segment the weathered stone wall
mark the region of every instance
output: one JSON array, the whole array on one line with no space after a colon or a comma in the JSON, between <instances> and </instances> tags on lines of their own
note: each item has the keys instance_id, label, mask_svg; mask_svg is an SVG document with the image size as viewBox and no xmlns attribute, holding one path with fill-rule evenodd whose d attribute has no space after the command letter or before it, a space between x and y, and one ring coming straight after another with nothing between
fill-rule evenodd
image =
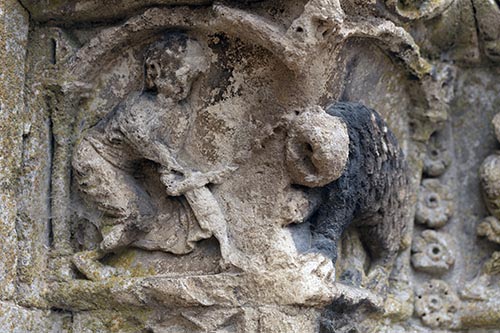
<instances>
[{"instance_id":1,"label":"weathered stone wall","mask_svg":"<svg viewBox=\"0 0 500 333\"><path fill-rule=\"evenodd\" d=\"M222 0L124 0L102 1L2 0L0 4L0 327L0 332L301 332L500 332L500 154L500 64L500 3L494 0Z\"/></svg>"},{"instance_id":2,"label":"weathered stone wall","mask_svg":"<svg viewBox=\"0 0 500 333\"><path fill-rule=\"evenodd\" d=\"M20 235L24 232L18 229L18 215L20 204L18 197L20 190L23 156L24 152L23 141L26 121L25 104L26 61L29 25L29 14L18 2L8 0L0 3L0 140L0 246L1 257L0 262L0 332L65 332L62 317L58 314L53 314L48 310L38 310L34 308L18 305L22 299L19 289L19 280L18 269L22 260L20 253ZM25 195L30 195L28 190Z\"/></svg>"},{"instance_id":3,"label":"weathered stone wall","mask_svg":"<svg viewBox=\"0 0 500 333\"><path fill-rule=\"evenodd\" d=\"M2 197L0 203L0 230L2 258L0 262L0 296L4 299L12 299L15 293L15 288L18 256L16 227L17 205L17 192L19 184L19 174L21 167L22 145L22 119L24 107L25 62L28 42L29 15L17 1L5 1L0 4L0 29L2 37L0 41L0 65L2 69L0 79L1 88L0 103L0 113L1 119L0 138L1 156L0 163Z\"/></svg>"}]
</instances>

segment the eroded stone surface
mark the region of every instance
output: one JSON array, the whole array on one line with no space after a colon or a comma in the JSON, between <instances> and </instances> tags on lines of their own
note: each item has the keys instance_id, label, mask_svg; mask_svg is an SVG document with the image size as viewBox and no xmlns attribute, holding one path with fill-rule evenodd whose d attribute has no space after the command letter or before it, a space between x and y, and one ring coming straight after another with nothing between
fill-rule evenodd
<instances>
[{"instance_id":1,"label":"eroded stone surface","mask_svg":"<svg viewBox=\"0 0 500 333\"><path fill-rule=\"evenodd\" d=\"M431 137L429 141L427 150L427 154L424 160L424 173L431 177L438 177L444 174L451 162L451 155L449 149L443 141L442 135L439 133L435 133Z\"/></svg>"},{"instance_id":2,"label":"eroded stone surface","mask_svg":"<svg viewBox=\"0 0 500 333\"><path fill-rule=\"evenodd\" d=\"M22 318L17 331L120 332L333 332L351 331L412 332L488 329L498 327L499 232L495 140L500 87L498 80L498 4L494 1L443 0L405 1L394 0L198 1L39 1L21 0L31 18L28 55L24 63L22 48L26 42L28 16L12 16L17 1L0 5L7 27L21 36L5 40L8 63L0 77L9 92L26 83L25 94L8 94L9 115L22 115L22 121L5 120L5 130L5 180L6 243L6 255L5 294L25 306L52 310L45 320L43 310L31 310L7 303L7 324Z\"/></svg>"},{"instance_id":3,"label":"eroded stone surface","mask_svg":"<svg viewBox=\"0 0 500 333\"><path fill-rule=\"evenodd\" d=\"M446 328L459 326L459 322L460 302L457 296L445 282L440 280L430 280L418 290L416 292L415 310L423 322L427 325L433 328L445 327Z\"/></svg>"},{"instance_id":4,"label":"eroded stone surface","mask_svg":"<svg viewBox=\"0 0 500 333\"><path fill-rule=\"evenodd\" d=\"M419 195L419 200L416 213L416 222L424 224L432 228L439 228L445 225L448 221L453 213L453 205L450 190L437 179L425 179L422 183Z\"/></svg>"},{"instance_id":5,"label":"eroded stone surface","mask_svg":"<svg viewBox=\"0 0 500 333\"><path fill-rule=\"evenodd\" d=\"M24 308L12 303L0 302L0 330L3 332L21 333L28 332L67 333L72 332L71 323L71 314L61 314L52 312L49 310L43 310Z\"/></svg>"},{"instance_id":6,"label":"eroded stone surface","mask_svg":"<svg viewBox=\"0 0 500 333\"><path fill-rule=\"evenodd\" d=\"M17 273L17 262L18 258L16 224L17 204L16 198L18 187L18 176L22 151L22 135L23 131L21 118L24 104L22 87L25 81L25 62L28 32L28 13L15 1L3 1L0 5L0 33L2 37L0 41L0 66L2 70L0 74L0 184L1 191L0 196L0 236L2 240L0 248L3 255L0 261L0 299L9 299L13 297L15 290L15 281Z\"/></svg>"},{"instance_id":7,"label":"eroded stone surface","mask_svg":"<svg viewBox=\"0 0 500 333\"><path fill-rule=\"evenodd\" d=\"M452 241L449 235L431 230L425 230L422 234L413 241L412 248L412 263L415 269L423 271L432 274L442 274L449 270L455 261L452 245Z\"/></svg>"}]
</instances>

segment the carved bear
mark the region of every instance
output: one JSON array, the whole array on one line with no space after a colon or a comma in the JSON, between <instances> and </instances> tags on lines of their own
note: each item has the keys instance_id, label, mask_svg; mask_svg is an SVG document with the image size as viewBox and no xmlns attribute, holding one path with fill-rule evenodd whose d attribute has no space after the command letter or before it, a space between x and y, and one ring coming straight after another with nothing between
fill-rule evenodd
<instances>
[{"instance_id":1,"label":"carved bear","mask_svg":"<svg viewBox=\"0 0 500 333\"><path fill-rule=\"evenodd\" d=\"M357 103L339 102L326 107L326 114L340 120L346 125L349 139L348 158L341 173L332 181L325 185L295 183L307 186L314 208L308 220L311 226L313 247L317 250L331 258L334 263L337 259L339 242L347 228L351 226L357 229L361 241L371 260L371 266L368 281L369 287L373 283L379 285L376 289L382 288L380 284L385 285L399 249L405 226L404 211L406 203L408 181L404 157L395 137L381 117L375 111ZM331 161L333 169L338 170L339 166Z\"/></svg>"}]
</instances>

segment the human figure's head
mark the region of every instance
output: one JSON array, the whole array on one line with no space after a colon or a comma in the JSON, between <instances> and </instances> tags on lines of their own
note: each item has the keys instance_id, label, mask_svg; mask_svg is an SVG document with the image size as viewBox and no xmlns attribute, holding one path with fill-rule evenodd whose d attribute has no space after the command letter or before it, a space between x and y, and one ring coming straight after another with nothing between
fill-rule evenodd
<instances>
[{"instance_id":1,"label":"human figure's head","mask_svg":"<svg viewBox=\"0 0 500 333\"><path fill-rule=\"evenodd\" d=\"M154 91L177 102L186 98L190 93L192 84L199 75L206 70L208 63L201 45L196 41L188 38L186 35L178 33L172 33L154 44L149 48L146 54L145 65L145 90Z\"/></svg>"}]
</instances>

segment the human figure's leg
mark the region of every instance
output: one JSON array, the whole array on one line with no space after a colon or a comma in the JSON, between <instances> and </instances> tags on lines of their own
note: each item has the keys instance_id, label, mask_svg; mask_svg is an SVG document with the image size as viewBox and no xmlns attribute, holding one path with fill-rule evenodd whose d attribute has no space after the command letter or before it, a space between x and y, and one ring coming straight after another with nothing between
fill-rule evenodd
<instances>
[{"instance_id":1,"label":"human figure's leg","mask_svg":"<svg viewBox=\"0 0 500 333\"><path fill-rule=\"evenodd\" d=\"M73 260L78 269L90 279L99 279L109 275L98 261L107 253L129 245L136 240L140 234L147 231L149 222L155 214L155 210L151 203L150 197L139 185L133 177L123 170L116 167L100 155L88 140L84 139L76 147L73 160L74 177L78 188L87 202L96 206L105 215L101 221L96 221L102 235L103 239L98 250L88 251L76 254Z\"/></svg>"}]
</instances>

